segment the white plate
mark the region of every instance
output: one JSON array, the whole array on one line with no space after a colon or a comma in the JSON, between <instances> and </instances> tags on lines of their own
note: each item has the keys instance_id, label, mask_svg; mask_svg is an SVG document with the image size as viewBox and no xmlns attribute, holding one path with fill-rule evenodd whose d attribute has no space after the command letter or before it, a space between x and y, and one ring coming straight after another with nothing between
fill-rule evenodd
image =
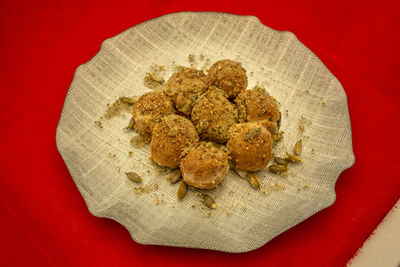
<instances>
[{"instance_id":1,"label":"white plate","mask_svg":"<svg viewBox=\"0 0 400 267\"><path fill-rule=\"evenodd\" d=\"M276 31L265 26L255 17L216 13L200 13L184 12L164 16L135 26L104 42L98 54L91 60L77 69L66 98L57 131L57 146L91 213L96 216L114 219L126 227L137 243L200 248L232 252L243 252L258 248L279 234L335 202L335 183L340 173L354 163L354 155L352 151L351 128L345 92L338 81L315 55L298 40L293 33ZM149 148L136 149L128 142L135 133L122 131L129 119L128 114L102 121L103 129L94 123L104 112L107 104L122 96L140 95L149 90L143 86L144 75L153 63L166 66L166 79L173 72L172 61L179 65L189 65L188 54L195 54L198 68L202 66L208 58L212 62L226 58L240 61L247 70L250 88L260 81L280 103L283 116L281 129L285 131L284 137L275 150L275 155L282 155L291 148L298 139L303 138L303 163L291 166L289 174L286 178L263 171L258 173L262 184L262 191L253 190L247 181L231 172L222 185L209 193L217 200L218 208L207 217L208 208L204 208L195 194L190 192L183 201L177 201L176 194L178 184L170 185L163 176L158 174L149 159ZM158 185L158 189L153 189L149 193L135 194L133 187L137 186L126 179L125 171L135 171L143 177L144 185ZM299 131L299 124L302 117L310 121L303 120L305 131ZM198 59L200 54L204 54L205 60ZM156 197L161 203L155 205ZM133 157L127 154L133 150Z\"/></svg>"}]
</instances>

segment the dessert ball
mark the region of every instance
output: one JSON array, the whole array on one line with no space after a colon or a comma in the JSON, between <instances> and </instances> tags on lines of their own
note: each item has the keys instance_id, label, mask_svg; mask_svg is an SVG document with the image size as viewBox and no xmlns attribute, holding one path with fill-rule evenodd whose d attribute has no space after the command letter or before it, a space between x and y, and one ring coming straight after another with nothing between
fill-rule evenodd
<instances>
[{"instance_id":1,"label":"dessert ball","mask_svg":"<svg viewBox=\"0 0 400 267\"><path fill-rule=\"evenodd\" d=\"M237 96L241 92L246 89L248 81L247 80L246 70L243 68L239 62L228 60L220 60L212 65L208 72L208 83L222 90L227 94L228 98L233 98Z\"/></svg>"},{"instance_id":2,"label":"dessert ball","mask_svg":"<svg viewBox=\"0 0 400 267\"><path fill-rule=\"evenodd\" d=\"M189 185L199 188L206 189L211 189L219 185L226 177L229 171L228 154L224 151L216 147L209 143L205 143L193 148L192 149L181 162L180 167L184 181Z\"/></svg>"},{"instance_id":3,"label":"dessert ball","mask_svg":"<svg viewBox=\"0 0 400 267\"><path fill-rule=\"evenodd\" d=\"M196 101L201 94L207 90L206 80L206 76L204 72L193 68L186 68L173 74L166 83L164 87L165 92L167 96L171 98L177 110L186 116L189 116L193 107L194 102Z\"/></svg>"},{"instance_id":4,"label":"dessert ball","mask_svg":"<svg viewBox=\"0 0 400 267\"><path fill-rule=\"evenodd\" d=\"M280 117L279 105L275 98L269 95L269 93L263 87L259 86L255 86L252 90L246 90L242 92L236 97L235 102L238 106L242 106L245 108L247 116L247 120L255 122L257 121L268 120L274 122L278 121Z\"/></svg>"},{"instance_id":5,"label":"dessert ball","mask_svg":"<svg viewBox=\"0 0 400 267\"><path fill-rule=\"evenodd\" d=\"M163 117L159 123L158 122L154 128L150 145L151 159L159 165L174 168L180 164L182 152L189 146L195 144L200 140L194 126L189 120L182 116L171 114Z\"/></svg>"},{"instance_id":6,"label":"dessert ball","mask_svg":"<svg viewBox=\"0 0 400 267\"><path fill-rule=\"evenodd\" d=\"M173 104L170 98L166 96L163 92L159 91L154 91L143 94L133 105L132 110L132 114L135 122L134 127L138 132L144 135L151 135L154 127L157 122L166 114L174 112Z\"/></svg>"},{"instance_id":7,"label":"dessert ball","mask_svg":"<svg viewBox=\"0 0 400 267\"><path fill-rule=\"evenodd\" d=\"M237 170L248 171L254 172L262 169L266 167L272 156L272 146L273 142L271 138L271 133L258 123L249 122L247 123L233 124L229 131L229 136L227 144L227 148L230 152L231 159Z\"/></svg>"},{"instance_id":8,"label":"dessert ball","mask_svg":"<svg viewBox=\"0 0 400 267\"><path fill-rule=\"evenodd\" d=\"M227 141L229 127L237 121L237 111L234 105L226 98L226 94L221 90L211 86L208 91L201 96L192 111L191 116L193 122L200 136L204 139L212 140L216 142L223 143Z\"/></svg>"}]
</instances>

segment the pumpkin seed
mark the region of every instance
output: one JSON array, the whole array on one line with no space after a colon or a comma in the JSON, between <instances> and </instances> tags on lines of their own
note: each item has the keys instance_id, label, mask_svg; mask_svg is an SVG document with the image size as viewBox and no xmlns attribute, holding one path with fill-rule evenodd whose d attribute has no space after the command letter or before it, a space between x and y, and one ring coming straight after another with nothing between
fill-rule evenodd
<instances>
[{"instance_id":1,"label":"pumpkin seed","mask_svg":"<svg viewBox=\"0 0 400 267\"><path fill-rule=\"evenodd\" d=\"M177 169L173 170L170 174L170 175L169 179L168 179L170 183L174 183L178 181L182 176L181 170L180 169Z\"/></svg>"},{"instance_id":2,"label":"pumpkin seed","mask_svg":"<svg viewBox=\"0 0 400 267\"><path fill-rule=\"evenodd\" d=\"M302 140L300 139L301 140L297 141L294 147L294 151L296 155L300 155L302 150Z\"/></svg>"},{"instance_id":3,"label":"pumpkin seed","mask_svg":"<svg viewBox=\"0 0 400 267\"><path fill-rule=\"evenodd\" d=\"M160 90L162 89L162 85L164 81L164 79L160 76L154 73L154 72L152 73L146 73L144 79L144 85L148 87L153 90Z\"/></svg>"},{"instance_id":4,"label":"pumpkin seed","mask_svg":"<svg viewBox=\"0 0 400 267\"><path fill-rule=\"evenodd\" d=\"M135 129L134 128L134 126L135 122L134 117L132 117L129 122L128 126L124 129L129 130Z\"/></svg>"},{"instance_id":5,"label":"pumpkin seed","mask_svg":"<svg viewBox=\"0 0 400 267\"><path fill-rule=\"evenodd\" d=\"M142 179L137 173L133 172L126 172L127 177L131 180L137 183L141 183L142 181Z\"/></svg>"},{"instance_id":6,"label":"pumpkin seed","mask_svg":"<svg viewBox=\"0 0 400 267\"><path fill-rule=\"evenodd\" d=\"M212 197L211 197L207 194L206 193L202 193L202 195L201 199L208 208L215 209L217 208L217 206L215 202Z\"/></svg>"},{"instance_id":7,"label":"pumpkin seed","mask_svg":"<svg viewBox=\"0 0 400 267\"><path fill-rule=\"evenodd\" d=\"M285 158L276 157L275 156L274 161L279 165L287 166L289 162L284 159Z\"/></svg>"},{"instance_id":8,"label":"pumpkin seed","mask_svg":"<svg viewBox=\"0 0 400 267\"><path fill-rule=\"evenodd\" d=\"M289 153L287 151L286 155L287 155L285 159L286 160L293 163L297 163L302 161L300 157Z\"/></svg>"},{"instance_id":9,"label":"pumpkin seed","mask_svg":"<svg viewBox=\"0 0 400 267\"><path fill-rule=\"evenodd\" d=\"M246 178L247 174L247 172L245 171L234 169L235 171L240 177L245 178Z\"/></svg>"},{"instance_id":10,"label":"pumpkin seed","mask_svg":"<svg viewBox=\"0 0 400 267\"><path fill-rule=\"evenodd\" d=\"M260 187L260 183L258 178L257 177L257 176L252 173L248 173L249 183L250 181L251 186L255 188L259 188Z\"/></svg>"},{"instance_id":11,"label":"pumpkin seed","mask_svg":"<svg viewBox=\"0 0 400 267\"><path fill-rule=\"evenodd\" d=\"M283 172L288 170L286 166L282 165L275 164L270 166L269 166L268 170L271 172L279 174Z\"/></svg>"},{"instance_id":12,"label":"pumpkin seed","mask_svg":"<svg viewBox=\"0 0 400 267\"><path fill-rule=\"evenodd\" d=\"M132 105L137 101L138 97L123 97L125 96L121 97L120 98L121 103L128 105Z\"/></svg>"},{"instance_id":13,"label":"pumpkin seed","mask_svg":"<svg viewBox=\"0 0 400 267\"><path fill-rule=\"evenodd\" d=\"M163 83L165 81L164 78L163 78L160 76L156 74L150 73L150 78L155 81L161 83Z\"/></svg>"},{"instance_id":14,"label":"pumpkin seed","mask_svg":"<svg viewBox=\"0 0 400 267\"><path fill-rule=\"evenodd\" d=\"M182 180L180 183L177 193L178 200L182 200L186 194L187 192L187 187L186 183Z\"/></svg>"}]
</instances>

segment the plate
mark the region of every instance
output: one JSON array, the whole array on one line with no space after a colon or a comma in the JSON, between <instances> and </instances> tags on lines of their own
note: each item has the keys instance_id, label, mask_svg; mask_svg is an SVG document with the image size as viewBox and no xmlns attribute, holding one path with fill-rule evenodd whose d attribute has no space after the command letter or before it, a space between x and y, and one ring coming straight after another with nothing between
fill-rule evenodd
<instances>
[{"instance_id":1,"label":"plate","mask_svg":"<svg viewBox=\"0 0 400 267\"><path fill-rule=\"evenodd\" d=\"M137 25L112 38L104 41L99 52L93 59L77 68L73 81L68 91L56 133L57 147L90 211L95 216L113 219L126 227L135 241L142 244L151 244L209 249L230 252L243 252L256 249L283 232L335 202L335 184L341 172L354 163L351 129L346 95L340 83L316 56L297 39L293 33L273 30L264 25L255 16L241 16L223 13L199 12L184 12L166 15ZM302 164L293 164L286 177L263 171L256 173L261 182L261 190L253 190L247 181L231 171L223 184L209 193L216 201L218 209L211 211L201 204L198 197L191 191L181 202L176 199L177 184L170 185L150 160L149 147L138 149L130 145L130 140L136 133L123 131L130 118L128 112L109 119L100 118L105 111L107 104L122 96L140 95L150 90L143 85L145 73L153 66L165 66L164 78L168 78L174 70L174 65L193 65L199 68L205 68L219 59L239 60L247 71L250 88L260 82L281 104L282 118L281 129L286 133L275 149L274 154L279 156L290 150L298 139L303 139ZM125 176L127 171L136 171L143 179L143 185L132 184ZM192 53L195 57L195 62L190 63L187 57ZM103 127L96 124L100 119Z\"/></svg>"}]
</instances>

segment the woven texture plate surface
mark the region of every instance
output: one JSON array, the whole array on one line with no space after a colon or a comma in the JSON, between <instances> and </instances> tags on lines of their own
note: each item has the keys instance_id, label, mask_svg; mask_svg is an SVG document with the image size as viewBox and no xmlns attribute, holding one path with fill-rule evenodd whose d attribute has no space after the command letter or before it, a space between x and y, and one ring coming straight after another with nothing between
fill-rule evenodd
<instances>
[{"instance_id":1,"label":"woven texture plate surface","mask_svg":"<svg viewBox=\"0 0 400 267\"><path fill-rule=\"evenodd\" d=\"M183 12L163 16L135 26L114 37L104 41L99 52L92 60L78 67L66 98L56 135L58 148L69 170L91 213L96 216L110 218L117 221L126 227L135 241L139 243L210 249L231 252L244 252L258 248L276 236L332 204L335 200L335 184L341 172L355 163L352 149L351 130L346 94L338 81L315 55L290 32L280 32L267 27L254 16L240 16L222 13L205 13ZM281 104L282 118L281 129L285 132L284 137L274 149L274 155L283 156L286 151L291 151L296 140L303 139L302 164L291 164L287 178L264 171L257 172L261 185L261 190L253 190L247 181L231 171L221 186L208 192L218 204L218 209L211 211L202 205L196 195L191 191L181 202L176 199L177 184L171 185L156 169L150 158L149 146L138 149L130 145L130 139L137 134L123 130L130 118L128 113L108 119L101 119L102 128L95 123L106 110L107 104L122 96L140 95L150 90L143 85L144 75L155 64L166 66L163 76L167 79L173 72L173 64L189 66L188 54L196 55L194 65L199 68L207 68L211 63L221 59L239 60L247 71L250 89L259 81ZM140 186L129 181L124 174L130 170L142 175L145 192L138 193L134 188Z\"/></svg>"}]
</instances>

